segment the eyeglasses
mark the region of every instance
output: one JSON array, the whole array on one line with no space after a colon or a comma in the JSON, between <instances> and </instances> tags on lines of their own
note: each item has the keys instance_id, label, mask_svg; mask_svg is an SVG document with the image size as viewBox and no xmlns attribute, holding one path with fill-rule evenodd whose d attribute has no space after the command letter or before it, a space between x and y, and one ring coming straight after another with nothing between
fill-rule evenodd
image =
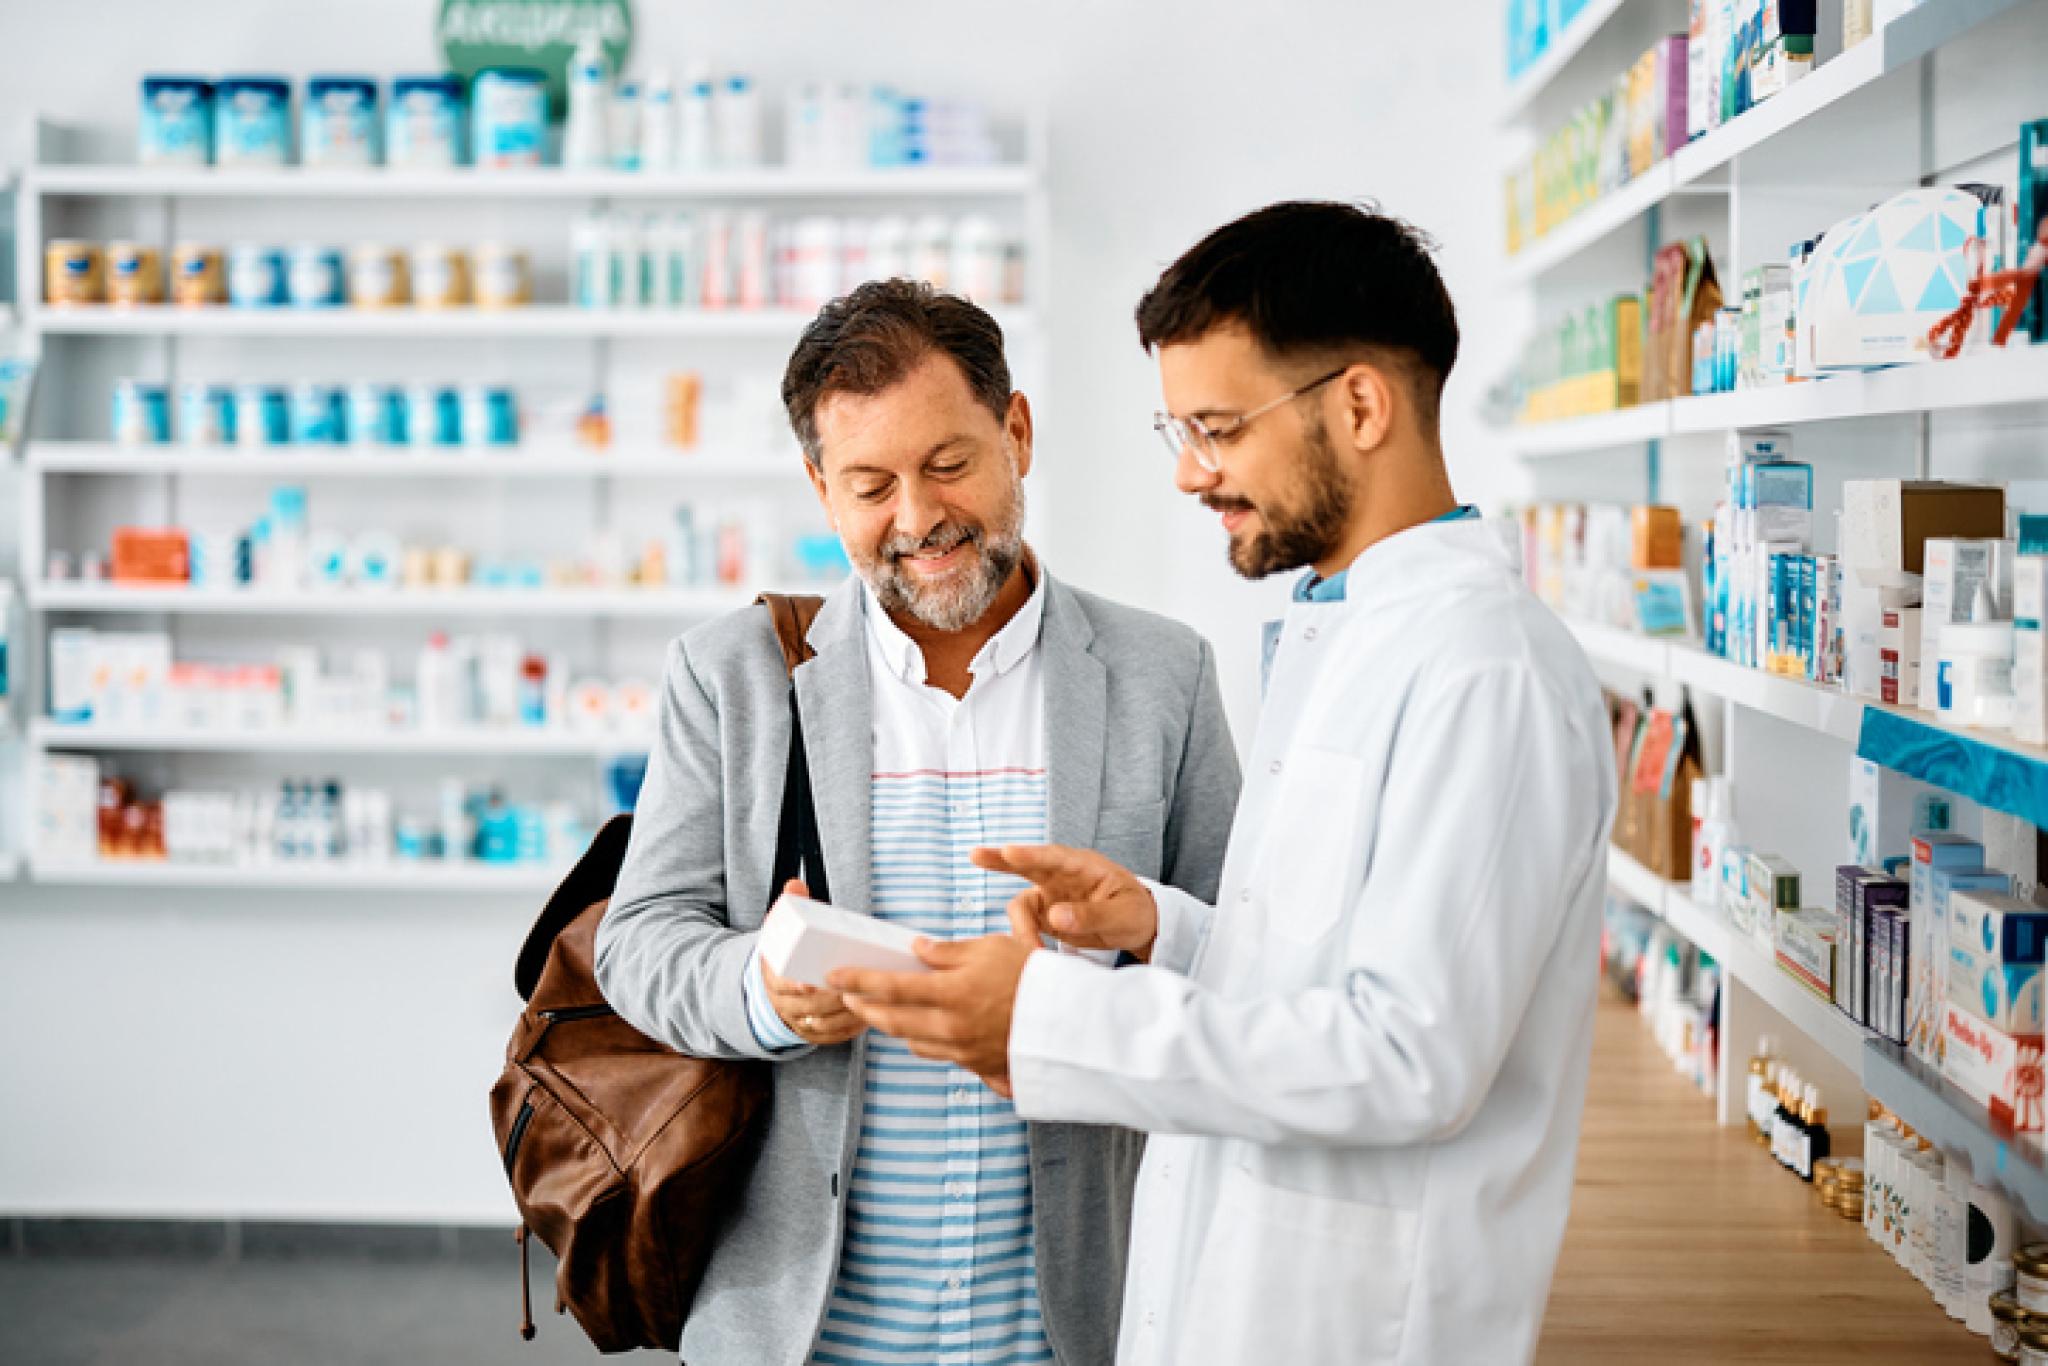
<instances>
[{"instance_id":1,"label":"eyeglasses","mask_svg":"<svg viewBox=\"0 0 2048 1366\"><path fill-rule=\"evenodd\" d=\"M1184 418L1165 413L1155 413L1154 426L1176 461L1184 450L1190 452L1200 467L1212 474L1221 473L1221 443L1234 437L1252 421L1340 377L1352 367L1346 365L1250 411L1223 419L1213 425L1198 417Z\"/></svg>"}]
</instances>

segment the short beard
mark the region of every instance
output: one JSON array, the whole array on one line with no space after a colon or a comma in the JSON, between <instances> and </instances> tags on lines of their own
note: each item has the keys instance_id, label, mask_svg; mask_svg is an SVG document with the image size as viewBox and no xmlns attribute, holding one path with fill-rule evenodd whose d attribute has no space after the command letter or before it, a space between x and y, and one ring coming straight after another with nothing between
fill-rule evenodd
<instances>
[{"instance_id":1,"label":"short beard","mask_svg":"<svg viewBox=\"0 0 2048 1366\"><path fill-rule=\"evenodd\" d=\"M1310 429L1303 451L1297 488L1299 499L1256 506L1263 529L1247 541L1231 540L1227 554L1233 568L1244 578L1255 580L1318 563L1337 551L1351 520L1356 495L1354 485L1339 462L1323 421L1318 418Z\"/></svg>"},{"instance_id":2,"label":"short beard","mask_svg":"<svg viewBox=\"0 0 2048 1366\"><path fill-rule=\"evenodd\" d=\"M933 630L950 633L969 629L990 610L1022 560L1025 499L1021 478L1015 482L1010 511L993 531L946 521L917 543L893 538L883 543L877 557L858 557L857 566L884 610L904 613ZM921 584L899 563L902 556L920 551L945 550L964 542L970 544L977 561L975 568L949 584Z\"/></svg>"}]
</instances>

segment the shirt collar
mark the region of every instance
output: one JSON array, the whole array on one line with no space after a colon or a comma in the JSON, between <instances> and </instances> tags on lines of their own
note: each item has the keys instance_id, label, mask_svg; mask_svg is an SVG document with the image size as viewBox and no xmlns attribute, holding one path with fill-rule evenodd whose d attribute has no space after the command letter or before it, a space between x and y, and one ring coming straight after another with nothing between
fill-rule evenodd
<instances>
[{"instance_id":1,"label":"shirt collar","mask_svg":"<svg viewBox=\"0 0 2048 1366\"><path fill-rule=\"evenodd\" d=\"M992 636L970 664L970 672L977 677L1003 675L1028 658L1039 642L1045 607L1045 576L1039 568L1034 554L1026 549L1024 566L1032 582L1032 593L1007 624ZM871 638L891 673L906 683L921 685L929 681L922 649L892 619L863 578L861 594Z\"/></svg>"},{"instance_id":2,"label":"shirt collar","mask_svg":"<svg viewBox=\"0 0 2048 1366\"><path fill-rule=\"evenodd\" d=\"M1293 592L1293 601L1300 603L1320 603L1341 602L1345 600L1349 568L1323 580L1311 570L1297 582ZM1432 524L1476 519L1480 516L1475 505L1461 505L1431 520Z\"/></svg>"}]
</instances>

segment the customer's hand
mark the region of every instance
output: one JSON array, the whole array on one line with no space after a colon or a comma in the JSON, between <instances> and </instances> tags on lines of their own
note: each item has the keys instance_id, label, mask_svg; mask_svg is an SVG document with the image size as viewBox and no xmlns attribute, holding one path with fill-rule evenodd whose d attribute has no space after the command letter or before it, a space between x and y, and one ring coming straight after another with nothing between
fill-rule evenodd
<instances>
[{"instance_id":1,"label":"customer's hand","mask_svg":"<svg viewBox=\"0 0 2048 1366\"><path fill-rule=\"evenodd\" d=\"M1035 884L1012 900L1009 914L1014 925L1022 921L1074 948L1124 951L1148 962L1157 936L1158 908L1151 893L1136 876L1100 853L1058 845L977 848L970 853L971 862L985 870L1017 876Z\"/></svg>"},{"instance_id":2,"label":"customer's hand","mask_svg":"<svg viewBox=\"0 0 2048 1366\"><path fill-rule=\"evenodd\" d=\"M867 1025L847 1009L839 991L793 982L779 976L762 960L760 969L769 1000L784 1023L807 1044L820 1047L842 1044L860 1034ZM810 894L802 881L792 880L784 888L785 893L805 897Z\"/></svg>"}]
</instances>

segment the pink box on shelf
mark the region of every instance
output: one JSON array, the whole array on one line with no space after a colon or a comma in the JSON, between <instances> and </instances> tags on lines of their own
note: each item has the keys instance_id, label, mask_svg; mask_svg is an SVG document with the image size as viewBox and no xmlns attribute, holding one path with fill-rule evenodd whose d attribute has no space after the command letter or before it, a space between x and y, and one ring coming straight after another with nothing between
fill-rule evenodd
<instances>
[{"instance_id":1,"label":"pink box on shelf","mask_svg":"<svg viewBox=\"0 0 2048 1366\"><path fill-rule=\"evenodd\" d=\"M1988 1109L1993 1119L2019 1133L2038 1134L2044 1130L2042 1035L2014 1036L2001 1032L1958 1006L1944 1006L1946 1047L1942 1064L1944 1074L1961 1090Z\"/></svg>"}]
</instances>

